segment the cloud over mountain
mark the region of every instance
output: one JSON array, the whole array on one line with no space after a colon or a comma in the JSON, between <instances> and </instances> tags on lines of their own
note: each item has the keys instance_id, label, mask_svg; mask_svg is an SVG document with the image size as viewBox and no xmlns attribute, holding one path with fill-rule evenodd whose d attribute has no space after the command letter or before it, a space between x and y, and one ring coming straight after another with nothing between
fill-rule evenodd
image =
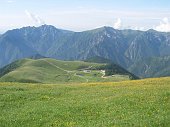
<instances>
[{"instance_id":1,"label":"cloud over mountain","mask_svg":"<svg viewBox=\"0 0 170 127\"><path fill-rule=\"evenodd\" d=\"M155 30L163 32L170 32L170 23L168 18L166 16L165 19L164 17L158 26L156 26Z\"/></svg>"},{"instance_id":2,"label":"cloud over mountain","mask_svg":"<svg viewBox=\"0 0 170 127\"><path fill-rule=\"evenodd\" d=\"M32 13L27 10L25 10L26 15L34 22L35 26L45 25L43 24L45 24L44 20L42 20L39 16Z\"/></svg>"},{"instance_id":3,"label":"cloud over mountain","mask_svg":"<svg viewBox=\"0 0 170 127\"><path fill-rule=\"evenodd\" d=\"M120 18L118 18L114 25L115 30L116 29L118 29L122 26L121 25L122 22Z\"/></svg>"}]
</instances>

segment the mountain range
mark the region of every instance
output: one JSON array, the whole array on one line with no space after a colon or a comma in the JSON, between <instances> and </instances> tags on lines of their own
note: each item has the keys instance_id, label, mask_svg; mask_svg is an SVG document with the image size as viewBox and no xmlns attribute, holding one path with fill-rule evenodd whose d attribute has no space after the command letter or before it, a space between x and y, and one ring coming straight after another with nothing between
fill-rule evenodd
<instances>
[{"instance_id":1,"label":"mountain range","mask_svg":"<svg viewBox=\"0 0 170 127\"><path fill-rule=\"evenodd\" d=\"M92 30L80 32L76 32L58 29L53 26L49 25L45 25L38 27L26 27L19 29L10 30L0 36L0 68L16 60L33 56L38 55L63 60L85 60L92 57L98 56L103 57L112 61L112 62L120 65L126 69L130 70L139 76L144 77L148 77L148 76L144 76L144 73L137 73L135 68L143 68L138 66L143 66L148 59L153 59L156 57L162 59L166 56L170 56L170 33L166 32L159 32L151 29L147 31L129 30L118 30L111 27L103 27ZM149 74L149 77L152 77L155 75ZM160 64L162 62L154 62ZM142 64L136 64L138 63L144 63ZM166 65L169 66L169 63Z\"/></svg>"}]
</instances>

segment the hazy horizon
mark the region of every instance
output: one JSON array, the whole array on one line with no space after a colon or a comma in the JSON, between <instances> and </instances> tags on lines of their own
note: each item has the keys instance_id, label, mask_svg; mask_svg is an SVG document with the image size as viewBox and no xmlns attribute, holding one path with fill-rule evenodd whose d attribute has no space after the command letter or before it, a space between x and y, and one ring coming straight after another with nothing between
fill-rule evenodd
<instances>
[{"instance_id":1,"label":"hazy horizon","mask_svg":"<svg viewBox=\"0 0 170 127\"><path fill-rule=\"evenodd\" d=\"M78 32L82 31L89 30L105 26L109 26L118 29L127 29L140 30L144 31L150 29L154 29L158 31L166 32L170 32L170 1L166 0L149 0L151 1L143 0L125 0L127 1L122 0L116 1L118 0L100 0L102 1L94 0L93 1L87 0L64 0L60 1L50 0L43 0L45 1L35 0L37 1L31 0L28 1L24 0L0 0L0 33L3 33L8 30L18 28L29 26L40 26L44 24L49 24L54 26L57 28L69 30Z\"/></svg>"},{"instance_id":2,"label":"hazy horizon","mask_svg":"<svg viewBox=\"0 0 170 127\"><path fill-rule=\"evenodd\" d=\"M102 26L98 27L85 30L83 30L77 31L73 30L61 28L57 28L55 25L54 27L58 29L70 31L75 32L81 32L93 30L98 29L104 27L110 27L114 29L115 29L117 28L115 28L112 26ZM25 26L16 28L12 28L7 30L3 32L0 32L0 34L3 34L7 32L8 31L16 29L21 29L27 27L36 27L37 28L42 26L45 25L50 26L54 26L51 24L43 24L43 25L37 26ZM157 31L158 30L156 30L151 28L146 30L134 29L129 28L125 28L123 29L116 29L118 30L135 30L144 31L153 30ZM158 31L158 32L162 32L160 31Z\"/></svg>"}]
</instances>

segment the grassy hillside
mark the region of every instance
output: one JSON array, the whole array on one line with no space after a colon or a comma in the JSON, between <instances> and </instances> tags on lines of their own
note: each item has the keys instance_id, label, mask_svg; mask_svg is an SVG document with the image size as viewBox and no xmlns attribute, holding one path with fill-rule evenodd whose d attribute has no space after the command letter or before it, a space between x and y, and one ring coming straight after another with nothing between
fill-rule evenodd
<instances>
[{"instance_id":1,"label":"grassy hillside","mask_svg":"<svg viewBox=\"0 0 170 127\"><path fill-rule=\"evenodd\" d=\"M48 58L44 58L42 59L36 59L38 60L30 59L25 59L18 61L15 62L1 69L0 70L0 81L3 82L15 82L36 83L55 83L86 82L94 82L99 81L97 82L114 81L120 81L132 79L131 77L137 78L135 76L118 66L114 65L109 69L106 68L106 64L92 63L85 62L81 61L62 61ZM109 76L108 72L111 72Z\"/></svg>"},{"instance_id":2,"label":"grassy hillside","mask_svg":"<svg viewBox=\"0 0 170 127\"><path fill-rule=\"evenodd\" d=\"M92 57L85 60L85 62L99 63L112 63L112 61L108 59L98 56L94 56L96 57Z\"/></svg>"},{"instance_id":3,"label":"grassy hillside","mask_svg":"<svg viewBox=\"0 0 170 127\"><path fill-rule=\"evenodd\" d=\"M170 100L170 78L161 78L159 79L152 79L142 80L128 81L113 83L94 83L72 84L67 85L65 84L60 84L56 85L50 84L28 84L20 83L0 83L0 112L0 126L3 127L146 127L166 127L170 126L170 115L169 117L170 111L169 109L170 105L169 98Z\"/></svg>"}]
</instances>

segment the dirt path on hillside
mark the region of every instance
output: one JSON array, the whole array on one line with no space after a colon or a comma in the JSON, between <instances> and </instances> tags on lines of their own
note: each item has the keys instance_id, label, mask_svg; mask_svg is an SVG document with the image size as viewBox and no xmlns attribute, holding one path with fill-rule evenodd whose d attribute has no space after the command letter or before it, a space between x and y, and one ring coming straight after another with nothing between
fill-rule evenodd
<instances>
[{"instance_id":1,"label":"dirt path on hillside","mask_svg":"<svg viewBox=\"0 0 170 127\"><path fill-rule=\"evenodd\" d=\"M86 82L90 81L82 76L76 74L76 71L72 71L66 70L54 64L49 62L46 60L41 60L44 61L51 65L52 66L53 66L69 74L70 73L74 73L73 77L74 76L76 76L85 80L86 80ZM90 68L90 67L89 66L89 68Z\"/></svg>"}]
</instances>

